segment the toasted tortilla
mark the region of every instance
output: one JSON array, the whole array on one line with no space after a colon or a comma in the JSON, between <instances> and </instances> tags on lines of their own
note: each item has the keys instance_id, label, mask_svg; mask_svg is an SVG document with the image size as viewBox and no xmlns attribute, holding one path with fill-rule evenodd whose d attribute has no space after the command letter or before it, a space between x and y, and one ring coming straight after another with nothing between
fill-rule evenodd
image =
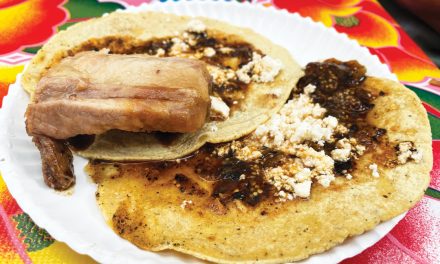
<instances>
[{"instance_id":1,"label":"toasted tortilla","mask_svg":"<svg viewBox=\"0 0 440 264\"><path fill-rule=\"evenodd\" d=\"M184 134L180 136L170 144L162 145L157 138L148 133L133 133L117 131L112 131L96 137L94 144L84 151L78 151L79 155L90 158L121 161L126 160L153 160L174 159L190 153L199 148L207 142L216 143L229 141L238 138L251 132L260 124L266 121L271 115L279 110L287 99L302 72L300 67L292 58L287 50L273 43L269 40L249 29L236 27L220 21L204 18L196 18L205 24L210 35L227 37L229 41L245 42L251 44L257 50L282 62L283 68L274 81L267 83L251 83L241 109L234 112L226 121L210 121L198 132L190 134ZM92 45L85 45L92 40L96 43L109 38L118 38L123 40L118 44L113 43L107 45L117 45L130 47L131 43L148 41L152 39L175 36L176 32L184 32L187 28L187 23L195 18L152 12L130 13L116 12L106 16L79 23L57 34L46 44L42 48L32 60L23 75L22 82L24 89L32 94L38 82L48 69L65 57L87 49L97 48ZM277 96L270 96L273 89L277 89ZM106 48L105 44L99 48Z\"/></svg>"},{"instance_id":2,"label":"toasted tortilla","mask_svg":"<svg viewBox=\"0 0 440 264\"><path fill-rule=\"evenodd\" d=\"M174 175L163 177L153 181L143 174L125 173L121 174L117 166L111 165L89 166L88 171L98 183L97 201L109 225L121 236L141 248L156 251L171 249L192 255L210 261L224 263L278 263L290 261L297 261L327 250L341 243L349 237L361 234L382 222L390 219L406 211L421 199L429 183L433 160L431 145L431 134L426 112L417 96L400 84L392 81L368 77L364 88L376 94L380 91L386 92L384 96L377 97L374 101L375 107L369 112L367 119L370 124L386 129L389 142L393 144L405 141L412 141L417 149L422 151L423 157L420 163L411 162L391 168L379 167L380 177L374 178L368 166L382 155L376 152L366 154L357 161L352 181L339 176L327 189L314 183L310 200L300 199L279 203L264 201L253 207L246 206L237 201L229 204L225 210L214 204L209 204L207 195L190 195L183 193L171 183ZM202 189L209 193L206 182L188 172L188 176Z\"/></svg>"}]
</instances>

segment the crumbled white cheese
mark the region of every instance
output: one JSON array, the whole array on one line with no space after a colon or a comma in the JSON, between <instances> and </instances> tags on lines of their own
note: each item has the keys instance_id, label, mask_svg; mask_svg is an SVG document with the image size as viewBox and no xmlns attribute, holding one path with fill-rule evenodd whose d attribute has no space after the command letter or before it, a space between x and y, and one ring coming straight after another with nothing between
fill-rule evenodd
<instances>
[{"instance_id":1,"label":"crumbled white cheese","mask_svg":"<svg viewBox=\"0 0 440 264\"><path fill-rule=\"evenodd\" d=\"M313 179L323 186L328 187L333 180L334 182L334 176L332 170L334 165L333 160L322 151L317 151L305 145L301 145L295 155L299 157L292 163L296 163L290 169L285 167L278 167L267 169L265 173L266 180L274 186L279 191L283 191L296 197L296 196L305 198L310 195L310 187Z\"/></svg>"},{"instance_id":2,"label":"crumbled white cheese","mask_svg":"<svg viewBox=\"0 0 440 264\"><path fill-rule=\"evenodd\" d=\"M249 84L251 80L251 77L249 77L248 72L244 71L246 70L243 66L242 68L237 71L236 70L236 74L238 78L238 79L244 83ZM249 70L248 68L247 70Z\"/></svg>"},{"instance_id":3,"label":"crumbled white cheese","mask_svg":"<svg viewBox=\"0 0 440 264\"><path fill-rule=\"evenodd\" d=\"M271 119L264 124L259 126L254 132L252 137L265 147L271 148L295 156L294 161L295 165L292 168L280 167L265 170L265 178L279 191L283 191L287 194L291 194L295 197L300 196L295 189L296 184L309 181L310 183L316 182L324 187L328 187L335 180L334 167L335 161L347 161L351 158L357 158L365 151L365 147L357 144L357 141L353 138L342 138L336 142L334 137L341 129L348 130L345 126L341 125L335 117L331 116L325 116L326 110L319 105L313 103L310 94L314 92L314 86L311 85L306 88L304 93L288 101L278 113L273 115ZM334 143L335 147L328 156L323 150L316 150L312 147L308 145L313 142L320 146L323 146L327 143ZM341 173L348 179L352 179L352 175L346 170ZM304 189L299 189L303 198L307 193L307 189L304 184Z\"/></svg>"},{"instance_id":4,"label":"crumbled white cheese","mask_svg":"<svg viewBox=\"0 0 440 264\"><path fill-rule=\"evenodd\" d=\"M274 79L279 73L282 68L282 63L278 59L274 59L267 55L263 57L259 53L254 52L252 61L243 66L238 70L236 72L238 79L243 82L247 84L252 81L259 82L270 82L274 80Z\"/></svg>"},{"instance_id":5,"label":"crumbled white cheese","mask_svg":"<svg viewBox=\"0 0 440 264\"><path fill-rule=\"evenodd\" d=\"M313 104L310 97L302 93L299 97L288 101L283 107L278 114L273 115L270 120L256 129L255 134L265 146L279 148L286 150L305 141L310 141L317 142L322 140L332 142L333 140L332 136L335 128L338 124L337 119L331 116L323 118L326 111L317 104Z\"/></svg>"},{"instance_id":6,"label":"crumbled white cheese","mask_svg":"<svg viewBox=\"0 0 440 264\"><path fill-rule=\"evenodd\" d=\"M210 96L211 102L211 116L217 118L224 120L228 118L230 113L230 108L224 103L222 99L214 96Z\"/></svg>"},{"instance_id":7,"label":"crumbled white cheese","mask_svg":"<svg viewBox=\"0 0 440 264\"><path fill-rule=\"evenodd\" d=\"M212 77L213 82L219 86L228 82L236 79L236 75L234 71L230 69L226 68L222 68L215 66L211 65L207 65L207 68L209 72Z\"/></svg>"},{"instance_id":8,"label":"crumbled white cheese","mask_svg":"<svg viewBox=\"0 0 440 264\"><path fill-rule=\"evenodd\" d=\"M350 151L352 147L351 143L351 139L345 138L338 140L336 144L336 147L342 149L350 149Z\"/></svg>"},{"instance_id":9,"label":"crumbled white cheese","mask_svg":"<svg viewBox=\"0 0 440 264\"><path fill-rule=\"evenodd\" d=\"M417 163L419 163L422 159L423 156L421 151L417 150L415 151L413 151L412 155L411 153L411 158Z\"/></svg>"},{"instance_id":10,"label":"crumbled white cheese","mask_svg":"<svg viewBox=\"0 0 440 264\"><path fill-rule=\"evenodd\" d=\"M248 146L242 147L236 147L234 143L236 142L235 140L232 144L231 148L235 151L235 154L238 159L246 161L250 160L254 160L262 156L262 154L261 152L257 150L253 150L253 152Z\"/></svg>"},{"instance_id":11,"label":"crumbled white cheese","mask_svg":"<svg viewBox=\"0 0 440 264\"><path fill-rule=\"evenodd\" d=\"M278 192L278 195L283 198L287 197L287 195L285 191L282 190Z\"/></svg>"},{"instance_id":12,"label":"crumbled white cheese","mask_svg":"<svg viewBox=\"0 0 440 264\"><path fill-rule=\"evenodd\" d=\"M187 44L179 38L176 37L171 40L173 44L171 47L170 51L170 55L173 56L179 55L184 52L187 52L189 49L189 45Z\"/></svg>"},{"instance_id":13,"label":"crumbled white cheese","mask_svg":"<svg viewBox=\"0 0 440 264\"><path fill-rule=\"evenodd\" d=\"M408 162L409 160L413 160L417 163L420 162L423 156L421 151L415 149L414 144L411 142L400 142L398 146L398 152L397 150L398 160L399 164L404 164Z\"/></svg>"},{"instance_id":14,"label":"crumbled white cheese","mask_svg":"<svg viewBox=\"0 0 440 264\"><path fill-rule=\"evenodd\" d=\"M333 173L334 172L327 174L321 174L315 177L322 186L326 188L330 186L331 182L333 182L335 179L335 177Z\"/></svg>"},{"instance_id":15,"label":"crumbled white cheese","mask_svg":"<svg viewBox=\"0 0 440 264\"><path fill-rule=\"evenodd\" d=\"M298 157L306 169L297 173L295 177L298 181L302 181L315 178L323 187L328 187L334 179L334 175L333 171L334 165L334 160L330 157L326 155L324 151L317 151L311 147L303 144L308 141L317 142L333 142L334 129L338 124L337 119L330 116L324 118L325 110L318 105L313 103L307 94L302 94L298 97L291 100L282 108L278 114L273 115L271 119L264 124L259 126L254 133L255 136L264 146L280 150L284 152ZM277 178L272 178L272 182L276 182Z\"/></svg>"},{"instance_id":16,"label":"crumbled white cheese","mask_svg":"<svg viewBox=\"0 0 440 264\"><path fill-rule=\"evenodd\" d=\"M376 178L378 178L380 176L379 173L377 164L373 163L369 165L369 168L372 172L372 176Z\"/></svg>"},{"instance_id":17,"label":"crumbled white cheese","mask_svg":"<svg viewBox=\"0 0 440 264\"><path fill-rule=\"evenodd\" d=\"M245 174L241 174L239 178L239 180L245 180L246 177Z\"/></svg>"},{"instance_id":18,"label":"crumbled white cheese","mask_svg":"<svg viewBox=\"0 0 440 264\"><path fill-rule=\"evenodd\" d=\"M191 46L195 46L197 44L197 40L195 35L187 32L182 32L184 33L180 36L182 36L184 41Z\"/></svg>"},{"instance_id":19,"label":"crumbled white cheese","mask_svg":"<svg viewBox=\"0 0 440 264\"><path fill-rule=\"evenodd\" d=\"M331 151L331 155L334 160L341 161L347 161L350 159L351 155L352 147L349 140L346 138L339 140L336 144L336 146L337 148Z\"/></svg>"},{"instance_id":20,"label":"crumbled white cheese","mask_svg":"<svg viewBox=\"0 0 440 264\"><path fill-rule=\"evenodd\" d=\"M234 51L232 48L228 47L221 47L219 50L220 52L224 54L228 54Z\"/></svg>"},{"instance_id":21,"label":"crumbled white cheese","mask_svg":"<svg viewBox=\"0 0 440 264\"><path fill-rule=\"evenodd\" d=\"M341 161L348 161L350 159L351 149L335 149L331 151L331 155L334 160Z\"/></svg>"},{"instance_id":22,"label":"crumbled white cheese","mask_svg":"<svg viewBox=\"0 0 440 264\"><path fill-rule=\"evenodd\" d=\"M161 56L165 55L165 50L161 48L160 48L156 50L156 52L155 56L161 57Z\"/></svg>"},{"instance_id":23,"label":"crumbled white cheese","mask_svg":"<svg viewBox=\"0 0 440 264\"><path fill-rule=\"evenodd\" d=\"M351 180L353 178L351 174L345 174L346 179Z\"/></svg>"},{"instance_id":24,"label":"crumbled white cheese","mask_svg":"<svg viewBox=\"0 0 440 264\"><path fill-rule=\"evenodd\" d=\"M299 197L306 198L310 196L310 193L312 181L310 180L308 180L303 182L294 184L294 193Z\"/></svg>"},{"instance_id":25,"label":"crumbled white cheese","mask_svg":"<svg viewBox=\"0 0 440 264\"><path fill-rule=\"evenodd\" d=\"M356 153L359 155L363 155L366 149L366 147L362 145L357 145L356 147L355 145Z\"/></svg>"},{"instance_id":26,"label":"crumbled white cheese","mask_svg":"<svg viewBox=\"0 0 440 264\"><path fill-rule=\"evenodd\" d=\"M227 145L223 145L223 146L216 149L216 154L220 157L227 155L229 152L229 146Z\"/></svg>"},{"instance_id":27,"label":"crumbled white cheese","mask_svg":"<svg viewBox=\"0 0 440 264\"><path fill-rule=\"evenodd\" d=\"M288 176L284 174L286 172L280 167L276 167L269 169L265 172L266 178L277 190L276 195L280 197L280 201L291 200L296 197L306 198L310 196L310 192L312 181L310 170L305 169L298 173L296 179ZM298 180L299 177L302 180Z\"/></svg>"},{"instance_id":28,"label":"crumbled white cheese","mask_svg":"<svg viewBox=\"0 0 440 264\"><path fill-rule=\"evenodd\" d=\"M324 151L317 151L311 147L304 145L298 145L295 149L295 155L300 158L305 167L311 168L313 176L317 178L320 183L325 187L328 187L327 181L333 181L334 177L333 171L334 165L334 160L330 157L326 155Z\"/></svg>"},{"instance_id":29,"label":"crumbled white cheese","mask_svg":"<svg viewBox=\"0 0 440 264\"><path fill-rule=\"evenodd\" d=\"M268 95L272 95L277 98L281 96L283 91L282 89L278 88L274 89L272 89L268 94Z\"/></svg>"},{"instance_id":30,"label":"crumbled white cheese","mask_svg":"<svg viewBox=\"0 0 440 264\"><path fill-rule=\"evenodd\" d=\"M208 47L204 49L203 53L205 57L211 57L215 56L216 52L212 47Z\"/></svg>"},{"instance_id":31,"label":"crumbled white cheese","mask_svg":"<svg viewBox=\"0 0 440 264\"><path fill-rule=\"evenodd\" d=\"M413 143L411 142L400 142L398 146L398 150L401 152L405 152L410 151L413 146Z\"/></svg>"},{"instance_id":32,"label":"crumbled white cheese","mask_svg":"<svg viewBox=\"0 0 440 264\"><path fill-rule=\"evenodd\" d=\"M186 209L187 206L194 203L192 202L194 201L189 200L185 200L181 203L180 207L183 209Z\"/></svg>"},{"instance_id":33,"label":"crumbled white cheese","mask_svg":"<svg viewBox=\"0 0 440 264\"><path fill-rule=\"evenodd\" d=\"M296 173L294 177L296 181L301 182L311 179L311 170L308 168L303 168L302 170Z\"/></svg>"},{"instance_id":34,"label":"crumbled white cheese","mask_svg":"<svg viewBox=\"0 0 440 264\"><path fill-rule=\"evenodd\" d=\"M347 134L349 131L350 130L346 127L342 125L339 125L335 128L335 132L341 134Z\"/></svg>"},{"instance_id":35,"label":"crumbled white cheese","mask_svg":"<svg viewBox=\"0 0 440 264\"><path fill-rule=\"evenodd\" d=\"M312 84L308 84L305 88L304 86L304 93L306 94L310 94L314 93L315 89L316 91L316 86Z\"/></svg>"},{"instance_id":36,"label":"crumbled white cheese","mask_svg":"<svg viewBox=\"0 0 440 264\"><path fill-rule=\"evenodd\" d=\"M98 53L107 54L111 53L110 52L110 49L106 48L103 48L99 50Z\"/></svg>"},{"instance_id":37,"label":"crumbled white cheese","mask_svg":"<svg viewBox=\"0 0 440 264\"><path fill-rule=\"evenodd\" d=\"M192 19L194 20L189 21L187 25L187 31L192 32L201 33L205 31L206 31L206 25L201 21L196 19Z\"/></svg>"},{"instance_id":38,"label":"crumbled white cheese","mask_svg":"<svg viewBox=\"0 0 440 264\"><path fill-rule=\"evenodd\" d=\"M253 74L252 79L258 82L270 82L274 80L274 79L279 73L282 68L282 63L278 59L274 59L267 55L262 58L261 62L257 62L254 67L253 70L254 75ZM258 76L256 78L255 75L256 75Z\"/></svg>"},{"instance_id":39,"label":"crumbled white cheese","mask_svg":"<svg viewBox=\"0 0 440 264\"><path fill-rule=\"evenodd\" d=\"M286 201L285 200L286 196L287 198L288 193L292 195L292 199L293 199L295 194L294 191L295 180L292 178L285 175L284 174L284 170L280 167L274 167L276 168L271 168L265 171L266 180L270 183L276 188L278 192L277 191L276 195L282 198L280 200Z\"/></svg>"}]
</instances>

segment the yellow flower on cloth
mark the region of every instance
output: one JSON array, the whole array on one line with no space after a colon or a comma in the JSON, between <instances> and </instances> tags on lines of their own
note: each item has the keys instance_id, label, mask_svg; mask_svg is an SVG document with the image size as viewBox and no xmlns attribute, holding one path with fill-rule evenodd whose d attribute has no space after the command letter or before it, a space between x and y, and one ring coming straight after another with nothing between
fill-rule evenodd
<instances>
[{"instance_id":1,"label":"yellow flower on cloth","mask_svg":"<svg viewBox=\"0 0 440 264\"><path fill-rule=\"evenodd\" d=\"M9 85L15 82L16 76L16 75L22 71L24 67L23 65L13 66L6 66L0 65L0 108L2 107L2 103L3 97L7 95Z\"/></svg>"},{"instance_id":2,"label":"yellow flower on cloth","mask_svg":"<svg viewBox=\"0 0 440 264\"><path fill-rule=\"evenodd\" d=\"M26 1L18 0L0 0L0 54L6 54L17 50L23 47L42 43L56 32L56 26L64 22L69 14L60 6L66 1L62 0L30 0Z\"/></svg>"}]
</instances>

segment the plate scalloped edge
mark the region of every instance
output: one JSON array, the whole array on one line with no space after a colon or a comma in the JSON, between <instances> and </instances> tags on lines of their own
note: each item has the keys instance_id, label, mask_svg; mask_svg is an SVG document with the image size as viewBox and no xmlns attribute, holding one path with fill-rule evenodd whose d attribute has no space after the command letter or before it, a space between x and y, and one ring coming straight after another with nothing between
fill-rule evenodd
<instances>
[{"instance_id":1,"label":"plate scalloped edge","mask_svg":"<svg viewBox=\"0 0 440 264\"><path fill-rule=\"evenodd\" d=\"M8 129L1 129L0 132L0 170L9 190L13 197L17 197L17 202L22 209L29 214L36 224L41 227L46 229L55 239L66 243L73 249L79 253L88 255L102 263L108 263L113 262L114 253L105 255L106 250L82 240L76 235L69 231L61 224L42 212L38 204L37 200L26 194L24 189L20 182L13 163L9 162L11 159L10 151L11 147L9 139L14 138L15 134L8 134ZM278 10L273 7L266 7L245 3L226 2L186 1L176 2L145 4L138 7L131 7L118 12L136 12L146 10L165 11L165 9L174 9L181 5L188 5L184 8L196 8L200 11L202 7L205 9L207 5L222 5L230 7L232 6L270 12L277 16L281 15L285 17L303 21L313 26L334 34L336 38L342 39L351 45L365 57L370 60L368 64L376 64L381 72L390 79L397 80L396 76L390 73L388 67L380 62L377 56L371 54L365 47L361 47L356 41L349 39L347 35L338 33L335 29L326 27L321 23L314 22L309 18L305 18L296 13L290 13L286 10ZM349 238L343 243L325 252L314 255L299 263L320 263L331 260L335 263L358 254L378 241L385 235L404 217L405 213L375 227L374 229L355 237ZM9 117L14 110L13 103L20 95L21 84L20 86L21 73L17 77L17 82L11 85L8 95L4 97L3 106L0 112L0 124L5 124L5 128L7 128L10 121ZM142 256L138 255L131 258L133 261L142 260ZM165 258L163 263L167 263Z\"/></svg>"}]
</instances>

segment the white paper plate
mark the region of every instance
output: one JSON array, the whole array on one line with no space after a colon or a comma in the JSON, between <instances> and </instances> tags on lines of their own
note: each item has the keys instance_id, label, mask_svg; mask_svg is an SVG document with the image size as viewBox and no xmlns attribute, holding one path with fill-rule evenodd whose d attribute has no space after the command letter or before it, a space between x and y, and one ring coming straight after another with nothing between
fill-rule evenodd
<instances>
[{"instance_id":1,"label":"white paper plate","mask_svg":"<svg viewBox=\"0 0 440 264\"><path fill-rule=\"evenodd\" d=\"M141 250L116 235L105 223L95 201L95 186L82 171L87 161L83 158L75 157L74 163L77 182L72 195L61 195L46 187L42 180L40 156L25 131L23 115L29 98L20 85L20 75L17 82L10 89L9 95L5 98L3 108L0 112L0 170L11 193L23 210L29 214L36 224L44 228L56 239L67 243L71 248L80 253L87 254L102 263L164 263L199 262L198 260L175 253L154 253ZM381 64L377 57L371 55L366 48L362 48L354 41L343 35L299 15L260 6L245 4L217 2L193 2L183 2L157 3L129 9L122 12L135 12L141 10L153 10L185 15L209 17L226 21L239 26L248 27L266 36L274 42L287 48L295 59L303 66L308 62L333 57L343 60L356 59L366 66L370 75L397 80L385 65ZM344 243L326 252L313 256L301 263L336 263L344 259L358 254L378 241L393 228L404 215L401 215L362 235L349 239Z\"/></svg>"}]
</instances>

